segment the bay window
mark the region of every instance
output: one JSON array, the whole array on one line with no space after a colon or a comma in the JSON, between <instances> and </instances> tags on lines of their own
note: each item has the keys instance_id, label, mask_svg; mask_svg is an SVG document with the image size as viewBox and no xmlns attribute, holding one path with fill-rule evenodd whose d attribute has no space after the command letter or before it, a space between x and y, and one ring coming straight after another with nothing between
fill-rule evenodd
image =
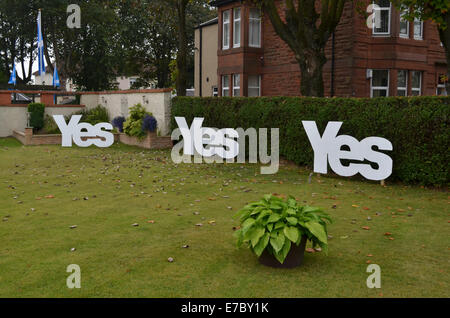
<instances>
[{"instance_id":1,"label":"bay window","mask_svg":"<svg viewBox=\"0 0 450 318\"><path fill-rule=\"evenodd\" d=\"M257 97L261 96L261 76L259 75L250 75L248 78L248 96L251 97Z\"/></svg>"},{"instance_id":2,"label":"bay window","mask_svg":"<svg viewBox=\"0 0 450 318\"><path fill-rule=\"evenodd\" d=\"M260 10L256 8L252 8L251 10L250 8L249 23L249 46L252 47L261 47L261 17Z\"/></svg>"},{"instance_id":3,"label":"bay window","mask_svg":"<svg viewBox=\"0 0 450 318\"><path fill-rule=\"evenodd\" d=\"M376 9L374 7L374 17L372 31L373 35L389 35L390 33L391 10L391 5L390 1L386 0L378 0L373 3L380 7Z\"/></svg>"},{"instance_id":4,"label":"bay window","mask_svg":"<svg viewBox=\"0 0 450 318\"><path fill-rule=\"evenodd\" d=\"M416 18L414 20L414 39L418 40L422 40L423 38L423 21L420 20Z\"/></svg>"},{"instance_id":5,"label":"bay window","mask_svg":"<svg viewBox=\"0 0 450 318\"><path fill-rule=\"evenodd\" d=\"M233 96L237 96L236 97L240 96L240 74L234 74L233 77Z\"/></svg>"},{"instance_id":6,"label":"bay window","mask_svg":"<svg viewBox=\"0 0 450 318\"><path fill-rule=\"evenodd\" d=\"M399 70L397 73L397 96L407 96L408 76L408 71L404 70Z\"/></svg>"},{"instance_id":7,"label":"bay window","mask_svg":"<svg viewBox=\"0 0 450 318\"><path fill-rule=\"evenodd\" d=\"M400 26L399 36L403 38L408 38L409 36L409 21L404 18L404 15L407 14L407 11L405 11L400 14L400 23L399 28Z\"/></svg>"},{"instance_id":8,"label":"bay window","mask_svg":"<svg viewBox=\"0 0 450 318\"><path fill-rule=\"evenodd\" d=\"M371 87L371 97L387 97L389 94L389 70L372 70Z\"/></svg>"},{"instance_id":9,"label":"bay window","mask_svg":"<svg viewBox=\"0 0 450 318\"><path fill-rule=\"evenodd\" d=\"M229 84L229 77L228 75L224 75L223 77L222 75L222 96L226 97L229 96L230 96L229 93L230 89Z\"/></svg>"},{"instance_id":10,"label":"bay window","mask_svg":"<svg viewBox=\"0 0 450 318\"><path fill-rule=\"evenodd\" d=\"M228 10L223 12L223 27L222 31L223 33L222 44L222 48L225 49L229 49L230 41L230 10Z\"/></svg>"},{"instance_id":11,"label":"bay window","mask_svg":"<svg viewBox=\"0 0 450 318\"><path fill-rule=\"evenodd\" d=\"M241 33L241 10L240 8L236 8L234 9L233 20L234 24L233 25L233 47L235 48L240 47Z\"/></svg>"},{"instance_id":12,"label":"bay window","mask_svg":"<svg viewBox=\"0 0 450 318\"><path fill-rule=\"evenodd\" d=\"M422 73L421 71L412 71L411 74L411 94L414 96L420 96L421 94Z\"/></svg>"}]
</instances>

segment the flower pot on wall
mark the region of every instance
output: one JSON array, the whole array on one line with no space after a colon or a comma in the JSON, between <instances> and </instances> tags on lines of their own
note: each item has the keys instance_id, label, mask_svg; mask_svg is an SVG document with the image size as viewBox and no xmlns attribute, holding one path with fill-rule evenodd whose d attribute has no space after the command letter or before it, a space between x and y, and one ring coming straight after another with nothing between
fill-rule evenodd
<instances>
[{"instance_id":1,"label":"flower pot on wall","mask_svg":"<svg viewBox=\"0 0 450 318\"><path fill-rule=\"evenodd\" d=\"M302 264L306 245L307 240L305 235L303 236L299 245L291 244L291 248L286 258L282 264L272 255L266 250L260 255L259 262L264 265L276 268L292 268L300 266Z\"/></svg>"}]
</instances>

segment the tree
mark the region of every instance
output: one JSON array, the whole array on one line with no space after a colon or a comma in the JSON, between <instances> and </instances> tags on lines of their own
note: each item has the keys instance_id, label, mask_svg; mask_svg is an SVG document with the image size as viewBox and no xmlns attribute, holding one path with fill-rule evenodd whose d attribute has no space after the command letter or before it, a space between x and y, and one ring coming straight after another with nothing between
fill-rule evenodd
<instances>
[{"instance_id":1,"label":"tree","mask_svg":"<svg viewBox=\"0 0 450 318\"><path fill-rule=\"evenodd\" d=\"M188 80L188 68L189 54L193 54L189 49L191 43L193 43L193 28L189 28L189 23L190 17L194 17L193 21L200 22L194 18L199 16L194 14L197 9L201 12L210 13L211 9L207 9L206 4L210 1L204 0L164 0L176 11L176 19L177 27L176 25L178 43L177 48L177 58L176 56L177 63L176 90L178 96L185 96ZM204 19L208 18L206 14L203 18ZM192 42L188 41L191 37Z\"/></svg>"},{"instance_id":2,"label":"tree","mask_svg":"<svg viewBox=\"0 0 450 318\"><path fill-rule=\"evenodd\" d=\"M324 96L324 92L322 72L323 67L327 60L325 54L325 47L328 40L336 28L340 20L346 0L284 0L284 15L280 13L282 9L277 6L276 0L259 0L258 2L264 12L269 18L276 33L291 49L294 53L295 58L300 67L301 73L301 84L300 91L303 96Z\"/></svg>"},{"instance_id":3,"label":"tree","mask_svg":"<svg viewBox=\"0 0 450 318\"><path fill-rule=\"evenodd\" d=\"M27 83L31 81L32 71L32 67L31 62L28 68L25 67L25 62L29 60L33 61L35 57L34 52L35 48L36 26L36 16L32 16L33 1L22 1L4 0L0 2L0 62L2 65L0 68L7 72L8 78L14 64L16 64L17 69L22 71L23 76L17 75L17 79L18 83Z\"/></svg>"},{"instance_id":4,"label":"tree","mask_svg":"<svg viewBox=\"0 0 450 318\"><path fill-rule=\"evenodd\" d=\"M445 49L447 65L447 76L446 87L447 95L450 95L450 21L450 0L393 0L394 4L401 10L408 10L404 17L409 20L413 20L414 18L418 18L424 21L429 20L433 21L436 24L440 39Z\"/></svg>"}]
</instances>

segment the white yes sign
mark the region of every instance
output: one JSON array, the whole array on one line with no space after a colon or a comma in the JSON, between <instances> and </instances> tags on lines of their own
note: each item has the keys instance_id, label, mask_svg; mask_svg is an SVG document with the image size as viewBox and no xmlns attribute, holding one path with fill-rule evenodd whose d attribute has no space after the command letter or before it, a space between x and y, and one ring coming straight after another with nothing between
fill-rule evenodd
<instances>
[{"instance_id":1,"label":"white yes sign","mask_svg":"<svg viewBox=\"0 0 450 318\"><path fill-rule=\"evenodd\" d=\"M101 129L110 130L114 129L110 123L99 123L94 126L87 123L79 123L82 116L80 115L73 115L67 125L63 115L52 115L61 132L62 136L62 147L72 147L72 140L78 147L88 147L94 144L98 147L104 148L109 147L114 143L114 135L111 133ZM82 140L83 137L91 137L86 140ZM99 138L104 138L104 141Z\"/></svg>"},{"instance_id":2,"label":"white yes sign","mask_svg":"<svg viewBox=\"0 0 450 318\"><path fill-rule=\"evenodd\" d=\"M378 137L367 137L359 142L356 138L346 135L337 136L343 122L329 122L321 138L319 133L315 121L301 121L304 127L314 151L314 172L326 174L327 172L328 160L332 170L338 175L348 177L359 173L367 179L372 180L383 180L390 176L392 172L393 162L391 158L385 154L373 150L372 147L376 146L380 150L393 151L392 143L386 139ZM341 160L343 159L363 161L366 159L377 164L379 169L372 168L370 164L356 163L351 163L347 166L342 165ZM351 149L348 151L340 149L345 145Z\"/></svg>"}]
</instances>

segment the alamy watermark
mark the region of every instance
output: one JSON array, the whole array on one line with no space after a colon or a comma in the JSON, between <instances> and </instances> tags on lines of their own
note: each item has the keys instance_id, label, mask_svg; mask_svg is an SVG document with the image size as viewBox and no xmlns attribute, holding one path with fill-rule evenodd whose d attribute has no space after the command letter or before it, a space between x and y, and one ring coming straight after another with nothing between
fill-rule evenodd
<instances>
[{"instance_id":1,"label":"alamy watermark","mask_svg":"<svg viewBox=\"0 0 450 318\"><path fill-rule=\"evenodd\" d=\"M68 264L66 271L68 273L72 273L67 277L66 282L66 284L69 289L73 289L75 288L80 289L81 287L81 270L79 265L75 264L70 264L69 266Z\"/></svg>"},{"instance_id":2,"label":"alamy watermark","mask_svg":"<svg viewBox=\"0 0 450 318\"><path fill-rule=\"evenodd\" d=\"M248 136L248 153L249 163L257 163L259 158L260 163L270 165L261 167L261 174L274 174L278 172L279 166L279 128L270 128L271 135L270 156L268 153L268 128L259 128L259 135L255 128L249 128L245 130L242 128L233 129L229 128L220 129L207 127L201 127L205 118L194 118L190 129L184 117L174 117L179 127L173 131L171 136L172 140L178 140L182 136L183 140L174 146L171 153L171 157L174 163L192 163L192 156L194 163L223 163L226 161L228 163L246 163L246 140Z\"/></svg>"},{"instance_id":3,"label":"alamy watermark","mask_svg":"<svg viewBox=\"0 0 450 318\"><path fill-rule=\"evenodd\" d=\"M381 288L381 269L379 265L375 264L371 264L367 267L366 272L369 273L373 273L367 277L366 283L367 287L371 289L376 288Z\"/></svg>"},{"instance_id":4,"label":"alamy watermark","mask_svg":"<svg viewBox=\"0 0 450 318\"><path fill-rule=\"evenodd\" d=\"M67 8L66 13L70 14L67 19L66 22L68 28L72 29L77 28L81 28L81 9L79 5L75 4L70 4Z\"/></svg>"}]
</instances>

